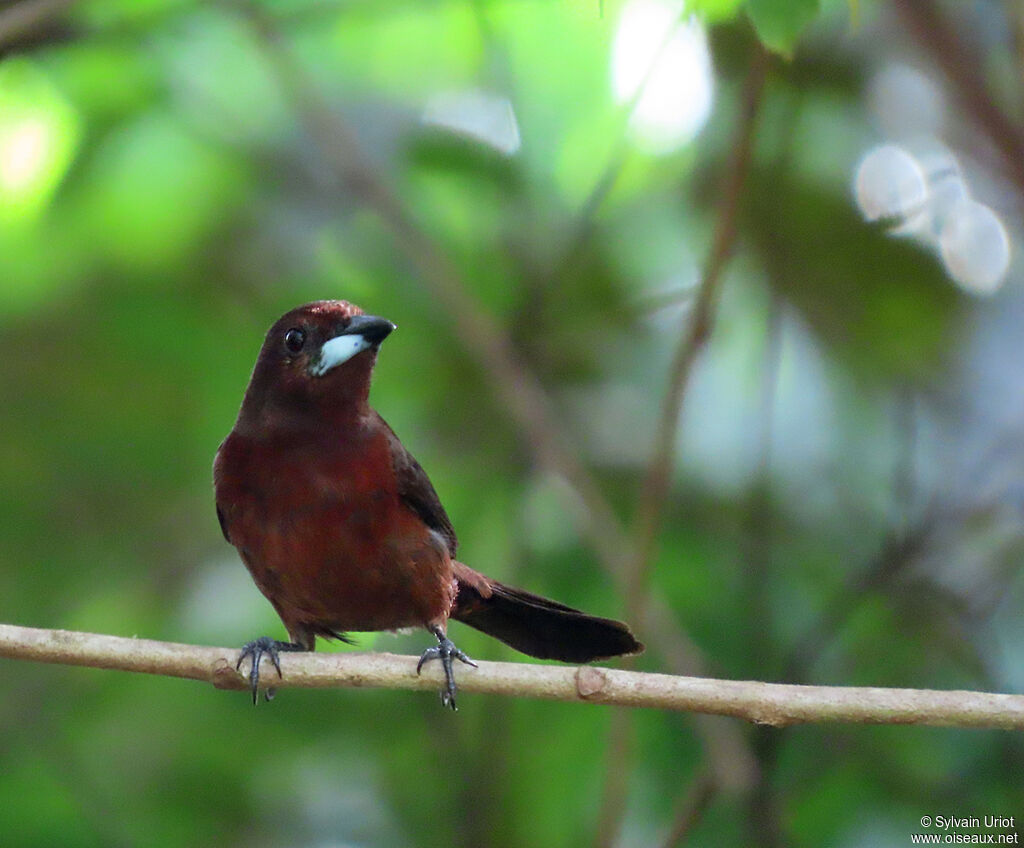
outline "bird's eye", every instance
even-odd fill
[[[284,337],[284,343],[287,350],[293,354],[298,354],[303,348],[306,336],[302,329],[294,328],[288,330]]]

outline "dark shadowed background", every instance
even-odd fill
[[[602,615],[629,618],[648,648],[637,669],[792,682],[1021,691],[1024,686],[1024,298],[1017,250],[1024,188],[1024,8],[1008,0],[693,0],[628,0],[373,2],[20,1],[0,4],[0,622],[228,646],[284,630],[216,526],[210,477],[213,453],[230,428],[265,330],[281,312],[310,299],[347,298],[399,325],[381,352],[371,399],[429,473],[461,537],[460,558],[490,575]],[[0,846],[387,846],[908,845],[924,814],[1024,816],[1024,740],[1008,732],[826,725],[771,730],[728,720],[463,694],[454,716],[430,693],[290,689],[255,710],[245,694],[172,679],[2,661],[0,683]],[[359,635],[357,647],[418,654],[432,639],[423,633]],[[453,638],[475,658],[530,661],[456,623]],[[681,386],[679,427],[664,400],[668,386]],[[715,319],[690,348],[692,314]]]

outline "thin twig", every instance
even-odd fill
[[[773,562],[773,516],[771,467],[775,409],[783,342],[783,316],[781,296],[774,289],[769,296],[765,344],[763,355],[757,433],[757,467],[746,507],[744,540],[743,577],[747,613],[750,617],[748,632],[759,635],[748,644],[750,669],[765,669],[769,667],[775,624],[768,596]]]
[[[737,218],[753,148],[756,126],[767,70],[767,55],[761,48],[755,47],[743,94],[740,117],[728,165],[725,184],[708,261],[696,295],[687,330],[682,335],[669,372],[669,383],[663,400],[654,447],[638,500],[635,537],[636,541],[629,582],[630,594],[627,600],[627,615],[643,620],[648,594],[649,573],[673,470],[681,410],[693,365],[709,338],[721,278],[731,256],[737,232]]]
[[[0,10],[0,51],[32,34],[74,5],[75,0],[23,0]]]
[[[872,593],[891,584],[918,560],[940,522],[937,515],[931,515],[910,531],[894,531],[885,538],[879,551],[864,567],[851,574],[825,605],[818,617],[794,641],[782,673],[786,680],[800,680],[806,678],[820,654],[829,647],[848,619]]]
[[[673,848],[686,844],[693,829],[700,821],[714,797],[717,790],[713,775],[706,771],[700,771],[693,779],[685,794],[681,799],[673,821],[671,829],[663,844],[665,848]]]
[[[1024,695],[911,689],[810,686],[672,676],[587,666],[580,667],[514,663],[481,662],[478,668],[460,669],[459,684],[463,692],[718,714],[779,727],[808,722],[838,722],[942,726],[1024,730]],[[146,673],[204,681],[224,689],[247,689],[247,679],[233,668],[238,649],[196,646],[72,631],[38,629],[0,624],[0,657]],[[352,687],[415,690],[438,690],[444,673],[435,663],[416,675],[417,657],[380,653],[300,654],[281,655],[282,678],[264,672],[268,683],[276,689]]]
[[[681,412],[690,374],[698,354],[709,338],[720,281],[732,252],[737,230],[736,221],[754,142],[756,122],[767,72],[767,54],[756,46],[743,94],[739,119],[709,257],[695,300],[669,372],[669,382],[663,401],[654,446],[638,499],[633,550],[624,584],[627,620],[635,621],[644,633],[654,633],[650,573],[674,464]],[[614,844],[620,829],[628,787],[618,772],[623,769],[622,763],[606,771],[598,845],[605,848]],[[608,749],[629,753],[630,719],[624,714],[615,714],[608,732]]]
[[[968,48],[954,27],[947,22],[934,0],[893,0],[893,5],[919,44],[932,58],[945,74],[962,109],[973,118],[978,126],[1000,154],[1006,172],[1016,185],[1019,192],[1024,193],[1024,129],[1007,115],[996,101],[983,75],[984,58]]]

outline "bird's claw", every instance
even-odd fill
[[[446,681],[445,687],[440,693],[443,706],[448,707],[454,711],[458,709],[455,702],[456,687],[453,668],[453,659],[457,659],[461,662],[476,668],[477,664],[473,661],[450,640],[446,636],[438,635],[439,644],[431,647],[423,652],[417,665],[417,674],[419,674],[424,664],[433,660],[440,660],[444,669]]]
[[[279,677],[283,677],[278,654],[283,651],[300,651],[304,648],[296,643],[284,642],[264,636],[248,642],[242,648],[236,666],[236,670],[240,670],[242,663],[247,659],[251,658],[251,666],[249,674],[249,681],[254,705],[258,703],[260,672],[260,664],[264,656],[269,657]],[[271,687],[265,690],[265,697],[268,702],[274,697],[274,691]]]

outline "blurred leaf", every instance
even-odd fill
[[[0,63],[0,226],[25,223],[39,215],[50,199],[71,163],[77,149],[80,131],[78,117],[75,110],[34,63],[26,59],[16,59]]]
[[[89,27],[97,28],[151,24],[160,21],[162,16],[171,12],[195,5],[195,0],[90,0],[74,5],[72,17]]]
[[[753,178],[749,199],[752,205],[747,221],[774,285],[803,312],[823,343],[843,358],[845,364],[867,380],[920,379],[930,375],[941,364],[954,341],[958,315],[964,302],[947,280],[935,258],[908,239],[894,238],[882,229],[865,223],[847,199],[809,184],[781,185],[772,172],[759,172]]]
[[[748,0],[747,11],[761,41],[770,49],[787,57],[791,56],[801,33],[817,14],[820,6],[820,0]]]
[[[467,175],[477,180],[485,180],[502,192],[522,191],[522,178],[517,161],[480,142],[465,138],[441,129],[428,129],[413,136],[408,151],[410,166]]]
[[[144,110],[159,93],[159,66],[150,59],[149,53],[138,44],[80,41],[68,45],[59,52],[47,56],[47,64],[67,95],[89,119],[91,129],[119,119],[138,110]]]
[[[237,198],[242,174],[236,163],[226,155],[185,133],[170,114],[156,112],[144,115],[111,133],[89,168],[92,192],[80,194],[79,200],[90,208],[82,217],[88,237],[99,240],[112,258],[129,267],[162,267],[179,260],[185,252],[195,248],[221,220],[226,207]]]
[[[334,27],[328,29],[332,50],[343,62],[355,64],[349,77],[363,77],[370,86],[393,92],[404,101],[422,105],[426,95],[448,87],[458,87],[471,79],[482,61],[480,32],[473,7],[461,4],[432,3],[428,4],[394,4],[383,14],[360,14],[340,19]],[[443,51],[436,48],[441,44],[446,45]]]
[[[686,10],[695,13],[710,24],[730,20],[735,16],[745,0],[686,0]]]

